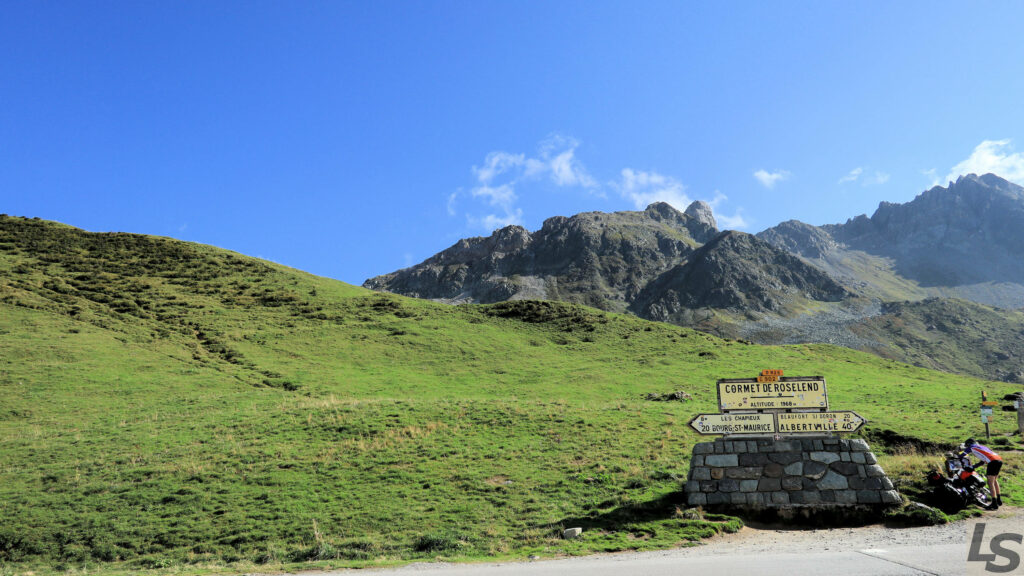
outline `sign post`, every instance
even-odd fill
[[[785,377],[782,370],[764,370],[756,378],[722,379],[717,380],[717,394],[720,414],[698,414],[688,424],[701,435],[739,435],[756,436],[803,435],[827,435],[856,432],[866,423],[866,419],[852,411],[829,411],[827,389],[824,377]]]
[[[993,415],[993,407],[999,403],[996,401],[990,401],[988,400],[986,391],[982,391],[981,416],[983,424],[984,422],[985,428],[986,440],[991,440],[989,420]]]

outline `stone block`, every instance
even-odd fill
[[[865,484],[865,489],[872,490],[882,490],[882,477],[871,477],[866,479]]]
[[[865,466],[865,472],[868,477],[875,477],[884,476],[885,474],[884,470],[876,464],[877,465],[873,465]]]
[[[739,492],[736,492],[729,495],[731,503],[735,505],[746,505],[746,498],[747,494]]]
[[[575,527],[564,530],[563,534],[563,538],[568,539],[574,539],[579,537],[583,533],[583,528]]]
[[[830,469],[817,483],[818,488],[822,490],[843,490],[848,488],[848,481],[846,477]]]
[[[698,481],[692,480],[685,483],[685,488],[684,488],[686,492],[700,492],[700,484]]]
[[[850,451],[850,445],[849,440],[845,439],[841,439],[839,443],[839,449],[842,451]]]
[[[788,492],[777,491],[771,493],[771,500],[772,504],[781,505],[790,504],[790,498]]]
[[[840,457],[841,462],[847,462],[851,461],[851,453],[847,452],[841,452],[839,453]]]
[[[774,443],[773,452],[783,452],[798,451],[802,448],[798,441],[778,441]]]
[[[894,490],[894,486],[891,480],[887,477],[882,477],[882,489],[885,490]]]
[[[880,493],[882,502],[888,504],[898,504],[902,502],[902,498],[900,496],[897,491],[891,490],[887,490]]]
[[[703,493],[698,492],[688,494],[687,499],[688,505],[693,506],[705,506],[707,503],[707,495]]]
[[[739,454],[739,466],[763,466],[769,462],[768,456],[766,454],[756,453]]]
[[[802,480],[802,488],[805,490],[817,490],[816,481],[812,479],[804,477]]]
[[[738,456],[735,454],[716,454],[712,455],[706,456],[705,461],[706,465],[713,467],[733,467],[738,466]]]
[[[701,467],[705,465],[705,456],[702,454],[692,456],[690,465],[691,469],[695,467]]]
[[[764,476],[772,478],[777,478],[782,476],[784,470],[782,465],[774,462],[770,462],[763,467],[762,472]]]
[[[709,468],[701,466],[703,467],[691,468],[691,480],[711,480],[711,471]]]
[[[730,499],[728,495],[720,492],[712,492],[707,495],[707,504],[710,505],[724,504],[728,503]]]
[[[800,439],[802,451],[814,451],[814,444],[813,439],[808,438]]]
[[[858,475],[859,469],[857,464],[850,462],[835,462],[830,465],[830,468],[843,475],[850,476]]]
[[[813,450],[817,451],[821,451],[824,450],[824,445],[822,440],[814,440],[813,443]]]
[[[874,504],[881,503],[881,499],[879,491],[873,490],[859,490],[857,493],[857,497],[858,503],[865,504]]]
[[[755,479],[761,477],[762,473],[762,469],[759,467],[739,467],[726,469],[726,475],[728,478],[741,479]]]
[[[773,453],[769,455],[769,459],[774,462],[784,465],[784,466],[802,460],[801,454],[797,452],[781,452],[777,453]]]
[[[828,468],[825,464],[817,461],[808,461],[803,463],[803,476],[813,479],[818,479],[824,476]]]
[[[790,476],[782,479],[781,484],[783,490],[790,491],[801,490],[803,486],[802,482],[803,478],[796,476]]]
[[[718,490],[725,493],[739,491],[739,482],[734,479],[723,479],[718,482]]]
[[[725,477],[725,468],[710,468],[710,474],[711,478],[717,480],[721,479]]]
[[[848,478],[849,489],[850,488],[854,490],[865,489],[865,479],[858,476],[852,476]]]
[[[864,454],[865,461],[864,463],[869,465],[877,463],[877,459],[873,453],[869,452],[865,453]]]
[[[756,508],[762,508],[764,504],[764,495],[759,493],[747,493],[746,496],[746,505]]]
[[[839,438],[833,436],[831,437],[827,437],[822,440],[824,445],[829,449],[836,449],[840,444]]]
[[[862,439],[851,439],[850,442],[850,450],[857,452],[865,452],[869,451],[869,447],[866,441]]]
[[[784,472],[786,475],[797,476],[801,476],[803,473],[803,461],[799,461],[788,465],[784,467]]]
[[[835,491],[831,490],[823,490],[820,492],[821,498],[822,503],[835,503],[836,499],[835,495]]]
[[[862,452],[850,452],[851,457],[851,461],[857,464],[864,464],[867,462],[865,457],[866,453]]]
[[[754,441],[757,445],[760,452],[770,451],[770,450],[774,443],[772,440],[766,439],[759,439]]]
[[[791,493],[790,498],[792,503],[797,504],[818,504],[822,502],[820,492],[815,490],[803,490],[803,491]]]
[[[836,504],[853,505],[857,504],[857,491],[853,490],[840,490],[834,492],[835,500]]]
[[[695,455],[701,455],[713,453],[713,444],[708,442],[694,444],[692,452]]]
[[[701,481],[699,484],[700,492],[714,492],[718,490],[718,483],[715,481]]]
[[[724,444],[724,453],[734,453],[733,441],[725,441]]]
[[[751,479],[749,480],[741,480],[739,484],[740,484],[740,492],[753,492],[758,490],[758,480]]]
[[[764,492],[781,491],[781,478],[762,478],[758,481],[757,490]]]
[[[752,453],[760,451],[758,449],[758,443],[755,441],[750,440],[752,441],[747,441],[747,452],[748,452]]]
[[[810,460],[820,462],[826,464],[830,464],[833,462],[839,461],[839,455],[834,452],[820,451],[810,452]]]

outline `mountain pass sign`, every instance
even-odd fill
[[[688,423],[701,435],[723,434],[774,434],[776,430],[774,415],[769,413],[734,413],[730,414],[699,414]]]
[[[723,412],[734,411],[812,409],[828,410],[828,403],[825,379],[821,377],[789,377],[766,380],[766,377],[739,379],[720,379],[717,383],[719,406]]]
[[[837,411],[835,412],[800,412],[780,413],[776,414],[779,433],[847,433],[856,431],[865,424],[866,420],[854,412],[850,411]]]

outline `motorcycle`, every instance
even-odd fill
[[[933,471],[927,475],[928,484],[933,487],[933,493],[941,508],[955,511],[963,508],[971,504],[975,504],[985,509],[995,509],[995,504],[985,480],[970,464],[965,453],[951,453],[946,453],[945,468],[948,476],[942,474],[938,471]]]

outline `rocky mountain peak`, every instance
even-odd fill
[[[645,213],[650,217],[656,220],[682,223],[685,219],[685,215],[668,203],[659,201],[651,204],[645,209]]]
[[[697,222],[713,229],[717,229],[717,223],[713,215],[712,207],[707,203],[699,200],[691,203],[684,212],[684,214]]]

